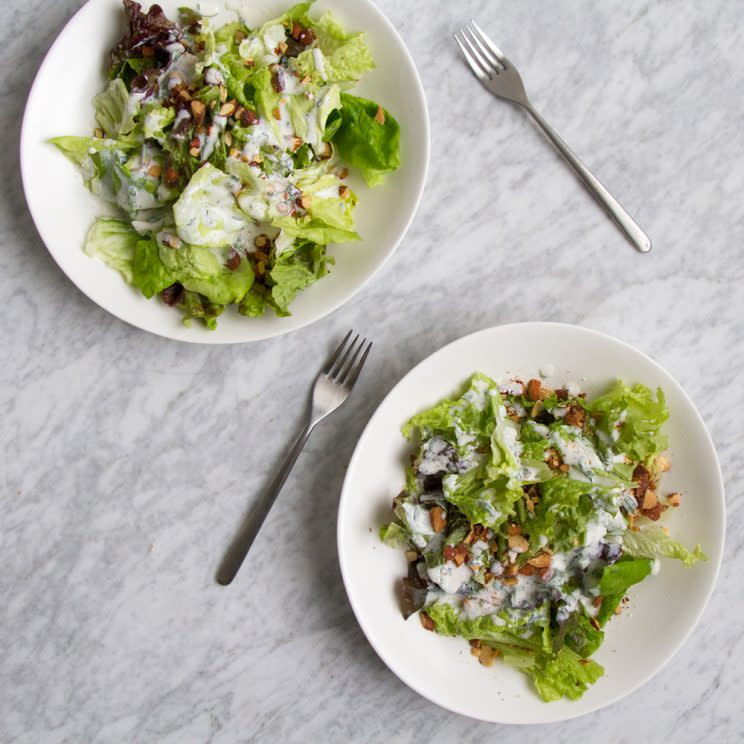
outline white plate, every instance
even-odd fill
[[[505,723],[544,723],[576,717],[615,702],[645,682],[673,656],[696,625],[712,591],[719,568],[726,528],[722,476],[712,441],[694,405],[672,377],[644,354],[613,338],[584,328],[552,323],[527,323],[491,328],[463,338],[439,350],[408,373],[388,395],[369,422],[351,460],[343,488],[338,515],[338,549],[343,578],[353,610],[370,643],[393,672],[417,692],[449,710],[486,721]],[[682,492],[682,505],[665,520],[675,538],[690,546],[699,543],[711,559],[688,569],[676,561],[663,560],[660,573],[631,590],[629,610],[609,622],[605,642],[594,658],[605,667],[606,673],[580,700],[543,703],[529,686],[526,676],[499,664],[485,669],[471,655],[466,641],[425,632],[415,616],[404,622],[398,604],[396,586],[408,569],[403,553],[380,544],[376,528],[391,518],[391,501],[404,484],[403,463],[410,452],[399,430],[410,416],[452,394],[473,371],[481,371],[497,379],[514,375],[527,379],[550,363],[556,370],[545,382],[553,387],[575,380],[590,396],[602,390],[616,378],[664,388],[671,416],[666,426],[672,470],[664,476],[663,489]]]
[[[426,176],[429,148],[429,127],[423,88],[411,57],[396,30],[370,0],[319,0],[315,12],[333,9],[347,29],[364,31],[378,68],[365,75],[355,93],[376,100],[394,113],[401,126],[401,167],[382,186],[370,190],[353,175],[348,182],[358,194],[357,227],[363,242],[330,248],[337,261],[330,275],[300,294],[293,305],[291,318],[244,318],[232,309],[219,318],[218,329],[211,333],[196,323],[190,330],[181,325],[179,313],[157,300],[149,301],[127,285],[115,271],[83,254],[81,247],[87,230],[95,217],[106,212],[106,206],[88,193],[76,168],[45,140],[56,135],[88,135],[95,125],[91,98],[106,86],[105,63],[109,49],[126,29],[120,0],[89,0],[69,22],[53,45],[38,72],[27,103],[21,138],[21,165],[25,193],[34,222],[49,251],[67,276],[97,304],[129,323],[162,336],[185,341],[208,343],[229,343],[251,341],[278,335],[305,326],[338,308],[358,292],[392,254],[408,228],[420,199]],[[247,2],[256,23],[276,17],[293,4],[292,0]],[[171,18],[179,5],[192,4],[183,0],[165,0],[160,4]],[[223,12],[214,21],[227,20],[235,17]]]

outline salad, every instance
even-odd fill
[[[662,428],[668,416],[663,391],[618,381],[604,394],[589,401],[574,385],[551,391],[539,379],[496,381],[476,372],[456,398],[444,400],[410,419],[402,431],[417,447],[407,470],[405,489],[393,500],[394,519],[379,530],[384,543],[404,549],[410,572],[403,581],[402,606],[405,619],[416,612],[425,630],[466,639],[480,662],[488,667],[498,659],[530,676],[542,700],[577,699],[603,674],[603,668],[590,658],[603,642],[607,622],[622,610],[628,588],[658,571],[660,557],[676,558],[689,566],[706,557],[698,546],[691,551],[673,539],[659,522],[668,510],[681,506],[678,492],[663,496],[659,481],[671,465],[663,453],[668,443]]]
[[[348,92],[375,65],[361,33],[347,33],[329,11],[318,18],[311,16],[312,1],[301,3],[259,28],[250,28],[240,20],[215,28],[197,12],[181,7],[178,20],[170,20],[156,4],[145,13],[136,1],[123,0],[129,29],[109,53],[109,85],[93,99],[97,127],[92,137],[64,136],[50,140],[81,170],[85,184],[94,194],[114,206],[117,215],[97,218],[86,237],[84,250],[115,269],[147,298],[158,294],[166,304],[179,307],[188,326],[195,317],[212,330],[225,307],[232,304],[245,316],[258,317],[269,311],[285,317],[296,294],[325,275],[333,261],[325,246],[359,240],[353,221],[357,196],[345,182],[351,167],[374,187],[399,166],[399,126],[393,115],[377,103]]]

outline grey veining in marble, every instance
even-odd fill
[[[6,0],[3,5],[0,155],[5,184],[0,202],[0,285],[2,289],[0,595],[0,741],[4,744],[111,742],[464,742],[735,742],[744,737],[743,514],[744,306],[744,114],[741,4],[733,0],[702,3],[574,0],[511,3],[480,0],[380,0],[380,5],[406,38],[423,76],[433,125],[430,179],[417,218],[395,257],[357,299],[314,326],[275,341],[225,348],[175,344],[133,329],[93,305],[63,276],[40,243],[24,205],[17,158],[18,132],[25,96],[45,50],[81,0]],[[678,379],[696,402],[716,442],[726,481],[729,524],[725,559],[718,588],[693,637],[657,677],[622,703],[574,722],[526,730],[481,724],[441,710],[404,686],[378,659],[355,622],[341,583],[335,544],[335,510],[346,463],[366,420],[388,390],[411,366],[451,339],[489,325],[529,319],[561,320],[605,330],[647,351]],[[213,582],[217,561],[249,501],[269,476],[299,416],[309,374],[335,337],[352,325],[379,341],[354,400],[314,434],[237,583],[227,591]],[[522,113],[486,97],[458,60],[449,34],[470,16],[479,19],[519,67],[535,105],[647,230],[656,246],[648,257],[634,253]]]

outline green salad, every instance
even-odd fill
[[[195,317],[212,329],[226,306],[233,305],[245,316],[258,317],[269,311],[285,317],[296,294],[325,275],[333,261],[325,246],[359,240],[353,221],[357,197],[344,180],[353,168],[373,187],[399,166],[399,126],[393,115],[377,103],[348,92],[375,65],[361,33],[347,33],[330,12],[318,17],[311,15],[312,2],[298,3],[279,18],[252,29],[239,20],[214,29],[200,14],[182,7],[177,20],[170,20],[156,4],[145,13],[137,2],[123,0],[129,29],[110,52],[108,87],[93,99],[97,127],[92,137],[64,136],[50,140],[81,170],[85,184],[95,195],[113,205],[117,215],[98,218],[90,229],[83,249],[115,269],[148,299],[155,295],[181,311],[187,325]]]
[[[660,557],[676,558],[689,566],[706,557],[698,546],[691,551],[673,539],[659,522],[667,510],[681,505],[679,493],[662,495],[660,479],[671,466],[663,453],[668,443],[662,427],[668,416],[663,391],[617,381],[606,393],[589,401],[574,385],[551,391],[537,379],[497,382],[480,373],[473,375],[459,395],[413,417],[402,431],[415,445],[404,489],[393,501],[394,519],[379,531],[385,544],[405,549],[410,573],[403,581],[402,604],[404,618],[417,612],[424,629],[469,640],[473,655],[488,666],[498,659],[530,676],[542,700],[577,699],[603,674],[602,666],[590,658],[603,642],[607,622],[622,609],[628,588],[658,571]]]

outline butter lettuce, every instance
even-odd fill
[[[125,280],[131,284],[133,280],[133,262],[137,244],[140,240],[140,236],[129,222],[113,218],[101,217],[96,220],[88,231],[84,245],[84,251],[90,256],[99,258],[111,267],[119,271]]]
[[[624,551],[629,555],[651,558],[660,558],[667,557],[682,561],[685,565],[690,566],[701,560],[708,560],[708,556],[702,551],[700,545],[696,545],[694,549],[690,550],[672,538],[659,525],[647,525],[637,530],[626,533],[624,540]]]
[[[124,82],[119,77],[110,81],[106,90],[94,97],[93,102],[96,113],[96,121],[107,136],[113,139],[118,139],[130,133],[135,127],[135,119],[140,109],[140,102],[138,98],[131,96]]]

